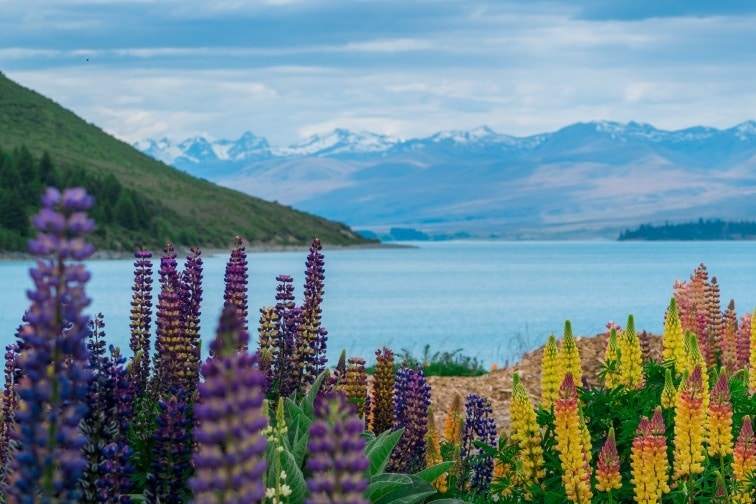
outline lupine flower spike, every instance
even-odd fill
[[[677,391],[672,378],[672,372],[668,367],[665,371],[665,381],[661,396],[661,405],[665,410],[670,409],[674,407],[677,395]]]
[[[652,504],[660,502],[663,494],[670,491],[668,482],[669,476],[669,466],[667,456],[667,447],[664,422],[662,417],[661,408],[657,407],[651,420],[646,417],[642,417],[632,444],[631,455],[631,469],[634,500],[639,504]]]
[[[377,435],[393,427],[394,405],[394,391],[395,379],[393,367],[394,359],[393,352],[389,349],[383,346],[382,350],[376,350],[376,357],[377,361],[375,371],[375,378],[372,389],[370,418],[368,424],[368,429]]]
[[[730,300],[727,309],[722,316],[721,360],[729,375],[730,375],[739,369],[737,363],[737,346],[738,322],[734,300]]]
[[[731,496],[732,502],[736,504],[750,504],[754,502],[755,493],[752,484],[753,479],[756,472],[756,441],[754,434],[751,418],[748,414],[743,417],[743,424],[739,433],[734,449],[732,467],[734,483],[734,490]]]
[[[604,377],[605,387],[608,389],[612,389],[616,387],[620,384],[620,375],[619,371],[620,361],[620,352],[617,335],[617,330],[612,326],[605,351],[604,366]]]
[[[750,358],[751,330],[752,320],[752,314],[748,312],[742,316],[738,325],[737,338],[737,365],[736,369],[740,370],[748,366]]]
[[[680,364],[682,360],[684,349],[683,331],[678,312],[676,299],[672,296],[665,316],[664,331],[662,341],[663,345],[662,356],[663,361],[672,363],[677,366],[678,373],[681,371]]]
[[[563,371],[561,368],[559,351],[555,334],[551,334],[544,349],[542,364],[542,401],[541,403],[544,408],[549,409],[556,398],[561,381],[563,377]]]
[[[536,419],[536,414],[529,396],[517,373],[513,377],[512,393],[510,407],[511,432],[510,437],[518,445],[525,478],[524,482],[526,486],[537,485],[541,483],[545,475],[541,432]]]
[[[242,322],[243,330],[247,331],[248,306],[247,301],[248,273],[248,267],[246,251],[241,238],[236,236],[234,242],[234,246],[226,266],[225,275],[224,307],[234,305]]]
[[[568,372],[565,376],[559,391],[559,395],[555,403],[555,428],[558,451],[563,473],[562,480],[568,499],[572,502],[582,504],[590,503],[592,496],[590,485],[591,471],[589,461],[590,445],[586,446],[580,423],[577,393],[572,373]]]
[[[674,480],[686,479],[690,480],[691,476],[702,473],[704,469],[703,464],[705,458],[703,445],[704,435],[705,409],[703,403],[703,386],[701,372],[701,366],[697,365],[688,379],[685,388],[680,392],[676,403],[674,433]]]
[[[91,276],[79,262],[89,257],[95,248],[84,238],[94,230],[94,222],[86,216],[94,200],[81,188],[67,189],[62,193],[49,187],[41,198],[42,208],[32,221],[39,234],[29,244],[29,251],[39,259],[30,272],[36,288],[27,294],[32,303],[26,316],[27,322],[19,335],[24,349],[18,363],[23,377],[18,385],[19,408],[16,414],[21,446],[16,458],[12,492],[18,502],[77,502],[80,497],[77,483],[86,465],[81,450],[87,440],[79,433],[78,424],[86,412],[86,384],[89,378],[86,342],[89,318],[81,313],[90,302],[85,293],[85,286]]]
[[[599,454],[596,472],[596,478],[597,480],[596,489],[601,492],[609,492],[621,488],[620,461],[616,445],[614,428],[612,427],[609,431],[606,441]]]
[[[490,401],[475,394],[468,394],[465,406],[466,410],[461,453],[463,468],[458,482],[465,485],[469,484],[469,488],[474,495],[484,494],[488,492],[492,478],[494,462],[492,457],[485,455],[482,448],[475,448],[476,441],[486,444],[493,449],[496,445],[496,427]]]
[[[353,412],[353,408],[346,401],[342,393],[337,392],[319,396],[316,400],[315,408],[316,420],[309,428],[308,450],[310,454],[307,460],[307,467],[311,474],[306,483],[310,493],[305,504],[327,504],[334,503],[367,504],[371,502],[364,496],[368,483],[364,475],[370,464],[364,452],[365,441],[361,436],[363,429],[363,423]]]
[[[707,440],[708,452],[711,457],[717,456],[724,457],[732,452],[732,419],[733,413],[726,371],[724,369],[720,374],[714,387],[711,392],[711,394],[706,425],[707,429]]]
[[[462,397],[458,392],[453,397],[445,418],[444,425],[443,439],[450,448],[452,453],[452,459],[456,462],[450,471],[450,475],[457,476],[461,468],[461,458],[460,453],[462,442],[462,435],[464,427],[464,421]]]
[[[751,371],[749,377],[749,392],[753,395],[756,391],[756,372],[753,372],[756,368],[756,308],[755,308],[751,318],[750,337],[750,353],[749,362]]]
[[[572,373],[574,383],[578,384],[582,383],[582,376],[581,363],[579,353],[573,334],[571,326],[571,322],[567,319],[564,326],[564,334],[561,345],[560,354],[560,363],[561,373],[559,377],[561,383],[566,373]]]
[[[641,347],[635,329],[633,316],[629,315],[626,329],[621,334],[619,338],[620,356],[620,383],[628,389],[632,389],[641,387],[643,383]]]
[[[430,388],[425,378],[422,366],[418,365],[416,369],[403,367],[398,370],[395,384],[393,429],[398,430],[404,428],[404,432],[400,438],[396,447],[392,452],[387,468],[391,472],[399,472],[412,474],[425,469],[425,439],[427,431],[427,411],[430,406]]]
[[[132,293],[130,324],[131,334],[130,347],[137,363],[136,368],[131,370],[131,378],[135,390],[138,396],[142,395],[147,385],[150,371],[150,356],[151,344],[150,337],[152,310],[152,271],[151,252],[140,250],[135,253],[133,295]]]
[[[261,502],[266,490],[262,484],[262,476],[266,469],[265,453],[266,440],[262,433],[267,424],[267,416],[262,413],[265,377],[256,365],[257,355],[236,350],[246,346],[248,338],[234,305],[225,306],[221,317],[216,338],[211,344],[214,356],[203,363],[201,369],[205,381],[199,385],[200,402],[195,407],[196,426],[194,436],[197,447],[193,457],[197,475],[189,482],[197,503],[228,503]]]
[[[427,414],[427,432],[425,440],[426,442],[426,466],[431,467],[444,461],[441,452],[440,438],[440,434],[436,425],[433,408],[429,406]],[[445,493],[448,489],[448,472],[444,474],[432,482],[432,483],[440,493]]]

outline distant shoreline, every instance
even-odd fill
[[[341,245],[323,244],[323,251],[344,250],[375,249],[408,249],[417,248],[416,246],[404,244],[380,243],[369,243],[367,244]],[[305,252],[309,250],[309,245],[268,245],[258,244],[256,245],[245,245],[245,249],[249,254],[283,252]],[[134,258],[134,252],[101,250],[96,250],[89,260],[121,260]],[[0,252],[0,262],[25,262],[34,261],[37,257],[25,252]],[[231,246],[227,249],[217,248],[201,249],[203,257],[211,257],[230,254]],[[191,252],[189,247],[176,247],[177,258],[186,256]],[[153,251],[153,257],[160,257],[161,250]]]

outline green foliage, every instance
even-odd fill
[[[431,353],[430,344],[425,344],[421,358],[415,357],[410,350],[404,349],[398,354],[394,364],[395,372],[402,364],[412,368],[422,365],[425,376],[441,376],[448,377],[452,376],[465,377],[481,376],[487,373],[481,362],[476,358],[460,354],[464,349],[457,349],[451,352],[447,351],[438,351]],[[375,366],[371,366],[365,369],[368,374],[374,374]]]
[[[252,244],[307,245],[315,235],[328,244],[349,245],[369,242],[344,225],[332,222],[198,179],[155,160],[111,136],[50,100],[13,82],[0,73],[0,146],[7,152],[19,152],[10,164],[0,154],[0,188],[17,188],[27,205],[36,205],[43,188],[49,185],[61,187],[83,185],[81,176],[87,176],[98,184],[84,184],[99,204],[106,200],[110,207],[93,216],[101,226],[94,238],[96,247],[131,252],[138,244],[158,249],[168,240],[179,246],[200,245],[226,247],[237,234]],[[102,224],[114,222],[113,210],[118,201],[119,191],[112,186],[116,180],[129,194],[136,208],[138,227],[120,225],[103,230]],[[2,227],[0,235],[0,250],[25,250],[25,242]],[[57,166],[57,174],[51,175],[50,164]],[[130,217],[123,217],[122,224],[130,221]],[[31,215],[31,208],[26,208],[26,215]],[[96,193],[101,187],[103,194]]]

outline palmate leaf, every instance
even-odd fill
[[[392,452],[404,432],[404,428],[394,431],[387,430],[366,445],[366,455],[370,463],[367,476],[369,478],[383,472]]]
[[[440,499],[429,501],[435,504],[467,504],[466,501],[460,500],[461,499],[449,498],[444,498]]]

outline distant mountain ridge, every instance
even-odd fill
[[[345,225],[327,220],[199,179],[155,160],[80,118],[51,100],[12,81],[0,73],[0,147],[11,154],[0,160],[1,169],[5,160],[25,159],[23,170],[19,167],[0,170],[0,202],[9,200],[1,193],[26,192],[34,182],[34,191],[40,193],[41,179],[36,173],[48,153],[56,169],[55,180],[77,185],[90,185],[89,192],[111,185],[112,191],[100,191],[115,200],[124,195],[122,207],[134,204],[138,222],[129,219],[102,219],[92,238],[98,246],[107,250],[133,251],[136,246],[146,246],[157,252],[170,240],[178,246],[228,247],[239,235],[250,245],[308,245],[314,236],[329,244],[361,244],[366,242]],[[259,143],[251,135],[243,138],[232,143],[217,142],[211,147],[227,157],[241,159]],[[199,157],[206,155],[208,146],[197,142],[190,154]],[[20,239],[11,239],[6,247],[18,248]],[[21,156],[12,153],[25,150],[28,155]],[[0,221],[0,234],[7,227]],[[16,226],[19,235],[27,230]]]
[[[648,123],[595,121],[570,125],[555,131],[522,137],[500,134],[485,125],[471,130],[445,131],[423,138],[399,139],[373,133],[338,129],[324,135],[315,135],[289,147],[271,147],[265,139],[248,132],[236,141],[197,138],[178,142],[140,142],[138,148],[183,170],[230,187],[345,222],[354,227],[380,232],[393,227],[412,227],[432,235],[466,233],[476,237],[495,236],[514,238],[571,238],[616,237],[621,230],[644,223],[719,218],[734,220],[751,218],[756,208],[752,197],[756,192],[756,121],[747,121],[726,129],[698,126],[672,131],[658,129]],[[220,155],[234,148],[235,156]]]

